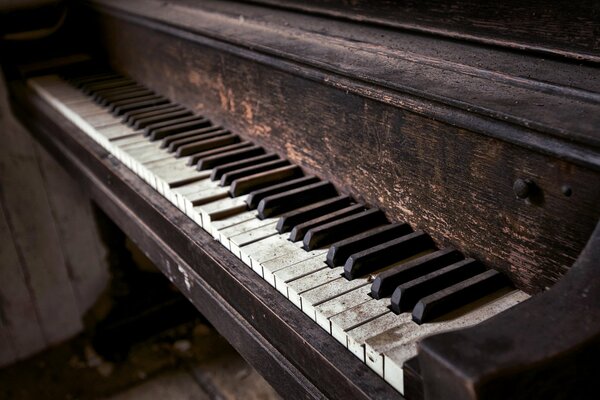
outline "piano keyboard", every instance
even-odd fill
[[[476,324],[528,298],[527,294],[513,288],[505,277],[450,248],[437,249],[427,233],[412,230],[408,224],[388,222],[383,212],[338,193],[331,183],[307,174],[300,168],[182,106],[127,78],[108,71],[89,75],[64,78],[52,75],[28,79],[28,85],[73,123],[159,192],[361,360],[402,394],[404,390],[403,363],[416,355],[418,341],[426,335]]]

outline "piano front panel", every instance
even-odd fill
[[[381,207],[392,220],[406,222],[431,234],[439,246],[450,244],[463,250],[466,254],[508,274],[518,287],[530,293],[538,292],[552,285],[567,270],[583,247],[599,216],[600,186],[588,184],[599,181],[600,173],[581,162],[570,161],[487,135],[492,130],[505,129],[516,136],[540,138],[527,128],[480,117],[475,123],[456,119],[452,109],[402,93],[385,91],[378,87],[279,59],[266,57],[202,36],[180,37],[180,31],[160,32],[158,24],[95,11],[97,25],[91,25],[113,66],[168,97],[197,111],[209,114],[213,120],[285,157],[333,183],[343,191],[374,206]],[[517,199],[512,185],[519,179],[533,180],[540,190],[527,200]],[[566,186],[572,189],[570,197],[564,194]]]

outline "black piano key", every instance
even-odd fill
[[[166,113],[180,109],[184,109],[184,107],[176,104],[171,103],[168,103],[156,106],[153,106],[146,108],[129,112],[123,114],[123,120],[127,125],[132,126],[137,119],[149,117],[154,115],[158,115]]]
[[[198,162],[197,167],[199,171],[204,170],[211,169],[217,166],[229,163],[233,161],[244,159],[266,153],[265,152],[264,148],[255,145],[249,147],[231,151],[207,157],[201,158]]]
[[[117,79],[104,81],[102,82],[82,85],[80,88],[85,94],[92,95],[94,92],[106,89],[129,86],[137,84],[136,82],[128,78],[119,78]]]
[[[133,105],[147,101],[157,100],[163,98],[162,96],[154,94],[154,95],[143,96],[137,98],[117,101],[112,103],[107,107],[113,115],[119,115],[117,110],[119,110],[123,107],[127,107],[128,106]]]
[[[138,118],[135,123],[131,124],[134,129],[144,129],[148,126],[154,124],[192,115],[192,112],[182,107],[168,113],[162,113],[142,118]]]
[[[119,96],[128,94],[133,92],[144,91],[150,91],[149,89],[141,85],[135,84],[137,85],[128,86],[121,88],[108,89],[96,92],[92,95],[92,99],[100,104],[104,101],[115,96]]]
[[[112,114],[116,116],[120,116],[128,112],[147,108],[164,104],[170,103],[169,100],[163,97],[159,96],[158,98],[154,98],[150,100],[142,101],[138,103],[135,103],[121,106],[112,111]]]
[[[425,297],[485,271],[484,266],[473,259],[469,258],[455,263],[400,285],[394,291],[391,298],[391,310],[397,314],[409,311],[413,308],[420,299]]]
[[[212,125],[209,119],[201,116],[197,116],[198,118],[189,120],[189,121],[178,124],[166,126],[166,127],[157,129],[152,132],[152,137],[159,137],[164,138],[184,132],[188,132],[192,130],[199,129],[207,128]]]
[[[78,88],[86,94],[90,94],[96,91],[105,90],[135,84],[135,82],[128,78],[121,76],[111,78],[103,79],[82,83],[78,85]]]
[[[297,188],[313,184],[320,181],[316,176],[310,175],[288,181],[271,185],[260,189],[253,190],[247,197],[246,202],[251,210],[257,208],[261,200],[267,197]]]
[[[418,258],[386,270],[377,275],[371,286],[371,296],[376,299],[380,299],[391,295],[397,286],[444,267],[457,262],[464,258],[461,253],[452,248],[445,248],[422,256]]]
[[[264,172],[275,170],[275,169],[289,165],[289,161],[282,159],[278,159],[257,164],[250,166],[240,168],[236,170],[229,171],[222,176],[220,182],[220,186],[228,186],[234,181],[245,177],[250,176]]]
[[[151,141],[160,140],[168,136],[190,130],[207,127],[211,125],[211,122],[205,117],[193,115],[189,115],[165,121],[151,124],[146,126],[144,133],[149,133],[149,137]]]
[[[253,165],[275,160],[280,158],[274,153],[267,153],[262,155],[222,165],[215,168],[212,172],[210,177],[213,181],[221,179],[222,175],[228,172],[247,167]]]
[[[168,152],[175,152],[182,146],[203,140],[226,136],[232,134],[227,130],[225,130],[220,127],[215,127],[211,126],[206,128],[194,129],[165,137],[162,141],[161,148],[168,148]]]
[[[342,195],[306,206],[282,215],[279,219],[276,228],[280,234],[290,231],[295,226],[310,220],[335,211],[350,205],[353,201],[350,197]]]
[[[233,144],[241,142],[240,136],[233,134],[224,135],[210,138],[206,138],[201,140],[197,140],[177,147],[176,154],[175,156],[178,158],[198,153],[216,148],[222,147]]]
[[[287,182],[300,177],[303,175],[301,168],[293,165],[290,165],[237,179],[232,183],[229,192],[231,197],[235,197],[275,185]]]
[[[125,76],[114,71],[109,68],[91,68],[87,67],[87,66],[83,68],[79,65],[71,69],[62,70],[61,77],[69,82],[74,83],[84,82],[96,79],[103,79],[119,77],[123,77]]]
[[[332,244],[328,251],[326,258],[326,263],[332,268],[343,265],[350,256],[350,255],[373,247],[412,232],[412,230],[408,224],[404,223],[396,223],[377,227]]]
[[[113,73],[108,72],[106,73],[101,73],[79,77],[74,78],[66,77],[63,78],[72,85],[78,88],[86,84],[89,84],[95,82],[110,80],[110,79],[123,78],[123,76]]]
[[[295,242],[303,239],[307,232],[311,229],[343,218],[360,212],[365,210],[365,206],[362,204],[354,204],[349,206],[312,219],[301,223],[294,226],[290,233],[289,240]]]
[[[420,299],[414,308],[412,314],[413,321],[418,324],[429,322],[441,316],[484,297],[510,285],[509,280],[502,274],[494,270],[489,270]]]
[[[198,163],[201,159],[215,155],[246,148],[254,146],[253,142],[246,141],[242,141],[242,142],[203,152],[195,154],[189,157],[187,164],[191,166],[196,165],[196,170],[201,170]]]
[[[95,101],[102,106],[107,107],[114,103],[124,100],[128,100],[136,98],[144,97],[149,96],[156,95],[153,91],[146,89],[139,89],[137,90],[125,91],[121,93],[117,94],[99,96],[94,98]]]
[[[277,216],[290,211],[319,201],[331,197],[338,196],[335,188],[330,182],[324,181],[269,196],[262,199],[257,207],[258,213],[258,218],[263,219],[269,217]]]
[[[394,264],[428,249],[433,249],[434,245],[430,237],[421,231],[417,231],[378,245],[366,250],[361,251],[353,254],[349,257],[344,265],[344,276],[350,280],[376,271]]]
[[[357,234],[366,230],[388,223],[383,212],[378,209],[370,209],[358,214],[346,217],[336,221],[332,222],[310,229],[306,234],[303,240],[303,248],[308,251],[331,244]]]

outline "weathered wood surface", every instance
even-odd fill
[[[362,22],[366,21],[387,26],[430,33],[443,36],[492,44],[518,49],[534,50],[579,59],[599,60],[600,46],[598,39],[600,20],[600,7],[597,1],[589,0],[561,1],[550,4],[533,0],[522,0],[504,1],[500,3],[485,3],[473,0],[433,1],[417,1],[413,0],[398,2],[391,1],[347,0],[249,0],[254,2],[333,16]]]
[[[15,83],[14,90],[19,117],[53,155],[69,172],[104,211],[175,284],[213,325],[280,393],[293,398],[386,398],[402,397],[298,309],[288,302],[282,301],[275,289],[263,280],[165,199],[102,149],[43,100],[28,90],[20,83]]]
[[[600,211],[600,175],[595,168],[598,155],[591,144],[585,151],[588,162],[567,160],[574,154],[582,154],[565,141],[558,144],[549,132],[533,131],[528,124],[504,126],[501,119],[479,119],[475,122],[464,111],[447,109],[441,114],[435,114],[436,105],[425,103],[416,107],[411,94],[387,91],[376,86],[288,63],[289,59],[268,58],[186,30],[177,30],[143,18],[133,21],[128,17],[101,17],[99,39],[115,67],[174,99],[222,123],[236,133],[245,135],[325,178],[359,199],[382,208],[393,221],[403,220],[430,233],[440,245],[454,245],[465,253],[507,273],[519,287],[531,293],[546,289],[559,279],[573,262],[591,233]],[[516,199],[512,186],[517,178],[533,179],[542,193],[533,202]],[[587,131],[591,114],[576,118],[572,113],[568,122],[572,128]],[[543,118],[560,110],[552,108],[530,118],[541,118],[538,128],[546,123]],[[499,126],[509,132],[503,137],[488,134]],[[596,141],[592,131],[576,140]],[[569,198],[561,192],[566,184],[573,189]],[[519,137],[528,143],[514,144],[511,137]],[[173,9],[164,11],[165,18],[172,16]],[[597,111],[594,100],[587,104]],[[543,147],[556,144],[552,151]]]
[[[66,339],[81,331],[83,316],[95,302],[108,281],[108,270],[97,234],[89,200],[59,166],[43,149],[39,149],[28,133],[14,119],[9,111],[3,82],[0,91],[0,128],[2,132],[2,144],[0,148],[0,255],[0,337],[7,340],[0,340],[0,366],[24,358],[50,345]]]

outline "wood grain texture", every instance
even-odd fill
[[[484,3],[472,0],[434,1],[398,1],[380,0],[376,1],[358,0],[286,0],[282,1],[264,0],[250,0],[254,2],[333,16],[359,21],[364,21],[399,28],[431,33],[444,36],[514,48],[536,50],[552,54],[580,59],[598,60],[600,49],[599,35],[600,9],[598,3],[592,0],[585,0],[553,2],[552,5],[534,0],[517,0],[498,3]]]
[[[540,291],[556,282],[573,262],[591,233],[599,214],[597,205],[600,200],[599,173],[572,163],[410,112],[405,109],[282,71],[275,65],[251,61],[234,55],[216,43],[206,46],[112,18],[106,18],[100,38],[107,48],[109,58],[116,68],[233,130],[260,143],[332,182],[345,191],[368,203],[383,208],[393,221],[403,220],[430,233],[440,245],[454,245],[465,253],[507,273],[519,287],[531,293]],[[543,195],[536,204],[516,199],[511,186],[517,178],[531,178],[541,188]],[[570,185],[574,191],[572,197],[565,197],[560,190],[563,185]]]

